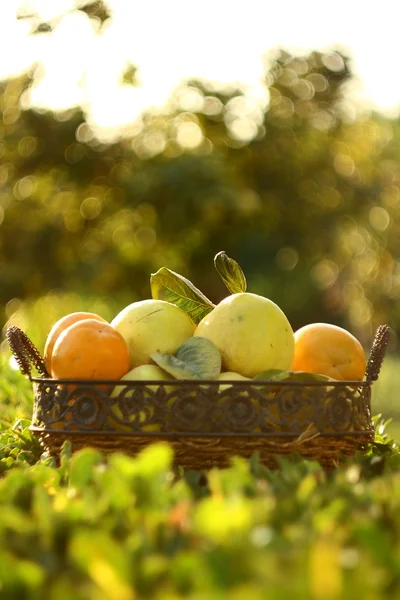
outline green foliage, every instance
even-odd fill
[[[30,468],[26,463],[8,470],[0,481],[0,579],[4,596],[9,599],[32,598],[179,598],[264,598],[266,588],[271,598],[286,598],[296,593],[302,597],[349,599],[373,593],[375,598],[388,598],[399,591],[396,529],[399,525],[399,500],[400,476],[397,446],[384,440],[385,451],[357,458],[333,473],[325,473],[318,464],[294,458],[282,460],[279,471],[273,472],[263,467],[255,456],[249,461],[236,458],[228,470],[210,470],[206,483],[194,473],[185,473],[172,467],[172,451],[167,444],[154,444],[143,451],[134,459],[118,453],[107,457],[89,448],[71,456],[68,446],[64,447],[58,468],[45,457]],[[379,474],[376,470],[376,460],[380,461]]]
[[[27,303],[41,297],[50,305],[72,294],[76,299],[93,296],[93,303],[113,315],[129,303],[150,296],[149,276],[164,266],[192,280],[214,304],[227,295],[222,282],[209,266],[210,258],[222,248],[243,266],[250,291],[272,298],[288,316],[294,329],[310,321],[330,321],[349,328],[368,346],[377,325],[387,321],[396,333],[400,331],[398,218],[400,207],[398,154],[400,137],[399,122],[372,115],[351,119],[351,106],[345,91],[350,76],[347,59],[336,53],[325,55],[315,51],[305,58],[281,53],[270,59],[264,80],[271,99],[267,111],[260,108],[238,88],[222,93],[206,82],[192,81],[180,87],[171,101],[171,114],[145,114],[142,131],[109,144],[100,143],[78,109],[65,115],[21,110],[19,99],[31,82],[27,76],[1,83],[0,104],[5,117],[0,125],[1,158],[0,177],[0,260],[3,268],[0,301],[6,308],[0,321],[24,319]],[[180,144],[179,130],[188,124],[199,128],[204,139],[195,149]],[[191,112],[180,106],[189,94],[199,99],[197,110]]]
[[[400,594],[398,532],[400,525],[400,450],[389,434],[390,426],[380,415],[375,417],[376,439],[365,454],[356,456],[334,471],[326,474],[316,462],[303,460],[298,456],[281,460],[279,470],[271,471],[263,466],[255,454],[249,461],[235,457],[227,470],[212,470],[207,474],[174,468],[172,450],[167,443],[152,444],[134,458],[118,453],[107,456],[88,448],[72,455],[70,445],[64,444],[59,463],[44,453],[27,428],[31,405],[31,383],[3,363],[0,391],[2,414],[0,438],[0,596],[8,600],[33,599],[154,599],[177,598],[221,600],[228,597],[237,600],[275,598],[284,600],[291,597],[344,600],[369,597],[379,600],[394,598]],[[399,369],[397,363],[390,366],[392,375]],[[372,398],[376,406],[383,406],[379,398]]]
[[[22,418],[26,418],[32,412],[32,384],[20,374],[21,372],[10,367],[5,354],[0,354],[0,423],[4,422],[5,424],[9,425],[17,419]]]

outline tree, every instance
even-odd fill
[[[270,98],[267,110],[257,105],[240,89],[219,90],[205,81],[189,81],[175,91],[170,115],[144,114],[141,132],[108,145],[99,143],[79,110],[72,110],[67,116],[20,110],[19,98],[30,81],[27,77],[5,82],[0,91],[4,119],[0,131],[3,163],[0,169],[2,218],[0,244],[3,286],[0,293],[3,304],[12,298],[32,298],[54,289],[112,297],[121,305],[150,295],[149,274],[164,265],[185,275],[217,303],[226,293],[211,265],[214,254],[223,249],[241,263],[247,275],[250,290],[273,298],[286,312],[295,328],[309,321],[331,321],[351,328],[365,341],[370,339],[377,324],[387,321],[399,332],[400,263],[396,218],[400,209],[398,182],[400,175],[396,159],[399,141],[399,125],[373,115],[352,121],[347,114],[345,89],[350,76],[347,58],[337,53],[326,55],[314,51],[308,57],[295,57],[281,51],[270,64],[265,76]]]

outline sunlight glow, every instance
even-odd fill
[[[15,357],[13,356],[12,355],[9,359],[9,364],[10,368],[16,371],[18,371],[20,367],[19,366]]]
[[[238,138],[249,139],[257,121],[257,108],[268,103],[268,94],[263,83],[265,52],[278,46],[304,53],[312,49],[324,50],[339,48],[351,55],[353,71],[361,83],[355,91],[361,104],[395,115],[400,103],[400,81],[396,74],[396,60],[400,50],[400,40],[396,30],[400,17],[400,5],[389,0],[381,0],[378,7],[359,0],[341,0],[323,6],[320,0],[290,0],[284,4],[247,0],[245,5],[226,0],[204,0],[188,4],[182,0],[144,0],[140,1],[108,0],[111,17],[101,28],[83,12],[71,11],[78,3],[71,0],[8,0],[0,5],[0,48],[3,58],[0,64],[0,79],[14,76],[37,64],[37,79],[26,102],[34,106],[59,110],[81,105],[86,113],[89,124],[98,128],[106,135],[115,129],[135,121],[144,109],[163,109],[175,88],[184,80],[200,78],[222,85],[240,85],[252,101],[254,115],[247,112],[232,119],[231,128]],[[17,20],[16,15],[21,10],[26,16],[37,11],[42,19],[57,18],[53,34],[30,35],[32,24],[29,19]],[[128,63],[138,67],[138,87],[123,84],[121,76]],[[192,111],[199,99],[194,95],[183,100]],[[323,86],[322,80],[312,84]]]

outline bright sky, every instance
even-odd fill
[[[353,68],[361,83],[359,96],[378,110],[394,115],[400,105],[400,79],[398,75],[400,4],[397,0],[381,0],[377,3],[366,0],[285,0],[245,0],[107,0],[113,18],[98,36],[89,18],[83,13],[68,14],[60,19],[53,34],[30,36],[29,20],[17,20],[16,15],[21,7],[40,14],[42,19],[49,19],[73,8],[76,0],[0,0],[0,79],[22,72],[36,61],[42,64],[40,82],[33,88],[30,100],[34,105],[62,110],[82,103],[90,121],[107,130],[131,121],[146,107],[163,105],[172,91],[182,79],[199,77],[220,82],[241,82],[247,86],[250,94],[266,102],[265,90],[261,84],[263,72],[262,54],[271,48],[284,47],[294,50],[327,49],[340,46],[349,52],[353,60]],[[119,77],[128,60],[138,65],[141,87],[121,86]]]

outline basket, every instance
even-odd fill
[[[168,441],[173,448],[175,464],[190,469],[197,470],[229,466],[231,457],[238,455],[247,458],[257,452],[262,463],[271,468],[277,468],[279,457],[297,453],[307,459],[315,460],[328,469],[335,467],[344,458],[363,451],[374,438],[374,430],[371,418],[371,386],[378,378],[389,337],[389,326],[381,325],[376,332],[363,381],[302,382],[286,381],[279,382],[250,380],[231,381],[185,380],[162,381],[78,380],[56,380],[49,377],[41,354],[24,332],[17,327],[7,329],[8,342],[23,374],[29,377],[34,389],[34,408],[30,430],[38,437],[43,448],[57,458],[63,443],[69,439],[73,451],[89,446],[105,453],[119,451],[134,455],[153,441]],[[32,366],[36,368],[40,376],[32,376]]]

